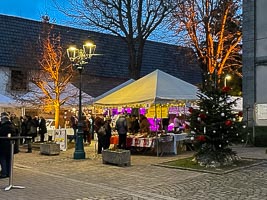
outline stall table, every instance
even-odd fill
[[[177,134],[171,133],[166,134],[172,136],[173,136],[174,139],[172,144],[171,142],[169,148],[173,150],[172,151],[176,156],[177,154],[177,147],[180,143],[185,141],[187,136],[189,135],[186,133]]]
[[[162,155],[165,153],[172,154],[177,154],[176,146],[176,141],[174,141],[174,136],[170,135],[167,135],[163,137],[157,137],[159,138],[154,137],[148,138],[150,137],[133,137],[129,136],[127,137],[126,146],[128,148],[132,148],[145,150],[143,151],[146,152],[150,149],[159,153]],[[118,135],[112,135],[110,140],[110,144],[117,145],[118,143]],[[155,141],[158,141],[158,144],[157,142]]]

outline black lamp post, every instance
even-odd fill
[[[82,111],[82,90],[81,92],[82,84],[82,72],[84,68],[84,65],[88,63],[87,61],[89,61],[94,54],[94,53],[96,46],[92,41],[89,41],[84,44],[82,49],[78,49],[74,46],[69,47],[67,50],[67,54],[70,60],[79,72],[80,77],[79,88],[79,103],[78,124],[78,130],[75,142],[75,146],[74,159],[85,159],[85,154],[83,142],[83,132]]]

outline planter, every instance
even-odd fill
[[[120,167],[125,166],[130,166],[131,164],[131,157],[130,150],[126,150],[119,149],[115,150],[103,150],[102,153],[102,159],[104,164],[114,164],[120,166]]]
[[[59,155],[60,153],[60,144],[52,143],[43,143],[45,144],[41,144],[40,147],[40,152],[41,154],[50,155]]]

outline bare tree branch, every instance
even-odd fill
[[[237,0],[177,0],[178,4],[176,11],[173,13],[171,29],[176,30],[177,34],[181,34],[186,35],[185,39],[185,43],[194,49],[197,55],[203,71],[213,73],[216,69],[219,76],[225,71],[231,71],[236,72],[240,77],[240,69],[238,74],[236,69],[238,69],[241,65],[240,52],[241,54],[241,42],[242,34],[241,30],[242,26],[241,13],[241,2]]]
[[[72,6],[70,9],[66,10],[58,5],[55,0],[54,1],[57,5],[58,9],[66,15],[75,19],[82,25],[88,26],[89,29],[113,34],[119,37],[127,44],[129,56],[129,76],[135,79],[139,78],[142,64],[144,46],[146,41],[154,30],[155,31],[164,20],[176,7],[176,0],[142,0],[144,1],[136,0],[81,0],[83,1],[75,0],[68,0]]]

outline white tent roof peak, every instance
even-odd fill
[[[175,77],[164,72],[160,70],[155,70],[149,74],[139,79],[134,82],[129,84],[113,93],[102,98],[95,102],[96,105],[103,105],[110,106],[126,105],[142,103],[164,103],[183,100],[194,100],[198,99],[197,95],[198,89],[197,87],[193,85]]]
[[[135,81],[134,79],[129,79],[129,80],[117,86],[106,92],[95,98],[94,97],[94,101],[96,101],[114,92],[131,83]]]

